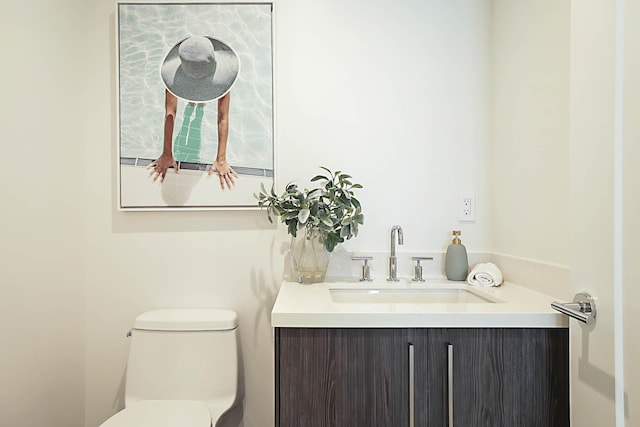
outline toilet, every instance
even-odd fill
[[[136,318],[131,334],[131,343],[126,375],[125,396],[125,408],[104,422],[100,427],[214,427],[222,414],[231,409],[237,399],[238,385],[237,314],[233,311],[218,309],[164,309],[145,312]]]

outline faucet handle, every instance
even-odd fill
[[[421,264],[422,259],[423,260],[433,260],[433,257],[428,257],[414,256],[416,257],[412,257],[412,260],[416,262],[415,266],[414,267],[414,277],[411,281],[418,282],[423,282],[425,281],[423,277],[423,268]]]
[[[354,261],[363,261],[363,263],[361,273],[360,281],[370,281],[372,280],[370,276],[370,268],[369,261],[373,260],[373,256],[356,256],[351,258]]]

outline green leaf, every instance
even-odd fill
[[[288,225],[288,234],[289,234],[294,237],[298,236],[297,235],[297,231],[298,227],[297,221],[291,221]]]
[[[364,223],[364,218],[360,201],[355,197],[354,190],[361,189],[362,185],[352,183],[352,176],[339,170],[333,172],[325,166],[319,166],[324,173],[315,175],[310,181],[317,183],[315,188],[302,190],[295,182],[288,183],[280,196],[276,195],[273,184],[269,193],[266,189],[264,183],[260,183],[260,191],[252,194],[258,201],[258,206],[266,209],[267,217],[272,224],[277,218],[287,226],[288,233],[295,237],[299,229],[305,229],[307,233],[314,233],[320,236],[321,241],[327,249],[332,251],[340,243],[357,235],[359,229],[358,225]]]
[[[325,242],[325,247],[327,251],[332,252],[339,243],[341,243],[342,239],[338,238],[334,233],[328,233]]]
[[[284,215],[283,214],[285,220],[290,220],[296,218],[298,218],[299,212],[300,211],[294,210],[286,212]]]
[[[319,203],[316,201],[314,201],[310,206],[310,215],[313,217],[317,216],[319,209]]]
[[[298,220],[300,223],[301,224],[305,224],[307,221],[310,215],[310,209],[306,209],[306,208],[300,210],[298,216]]]
[[[324,193],[322,189],[317,188],[312,190],[307,194],[307,197],[310,199],[316,199],[321,198]]]
[[[326,218],[321,218],[321,222],[326,225],[330,227],[332,227],[334,226],[334,222],[328,217],[324,217]]]
[[[339,196],[338,198],[338,202],[343,206],[350,207],[350,199],[343,194],[344,195]]]

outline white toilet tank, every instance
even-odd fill
[[[133,329],[126,376],[125,403],[127,407],[144,400],[186,400],[203,401],[211,408],[228,409],[235,401],[238,389],[238,350],[236,330],[238,325],[236,312],[229,310],[207,309],[170,309],[149,311],[137,317]]]

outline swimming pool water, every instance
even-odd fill
[[[230,126],[226,161],[235,166],[273,170],[273,99],[272,32],[271,3],[221,4],[133,4],[121,3],[118,7],[120,157],[145,158],[157,158],[162,151],[165,88],[162,83],[159,70],[164,57],[174,44],[189,36],[206,35],[219,39],[233,48],[240,58],[240,73],[231,91]],[[198,120],[200,134],[198,138],[200,149],[196,151],[183,148],[176,151],[177,160],[213,163],[217,149],[217,101],[206,104]],[[192,119],[187,102],[179,99],[173,140],[188,137],[179,133],[189,125],[183,121]],[[188,136],[195,141],[195,135]]]

